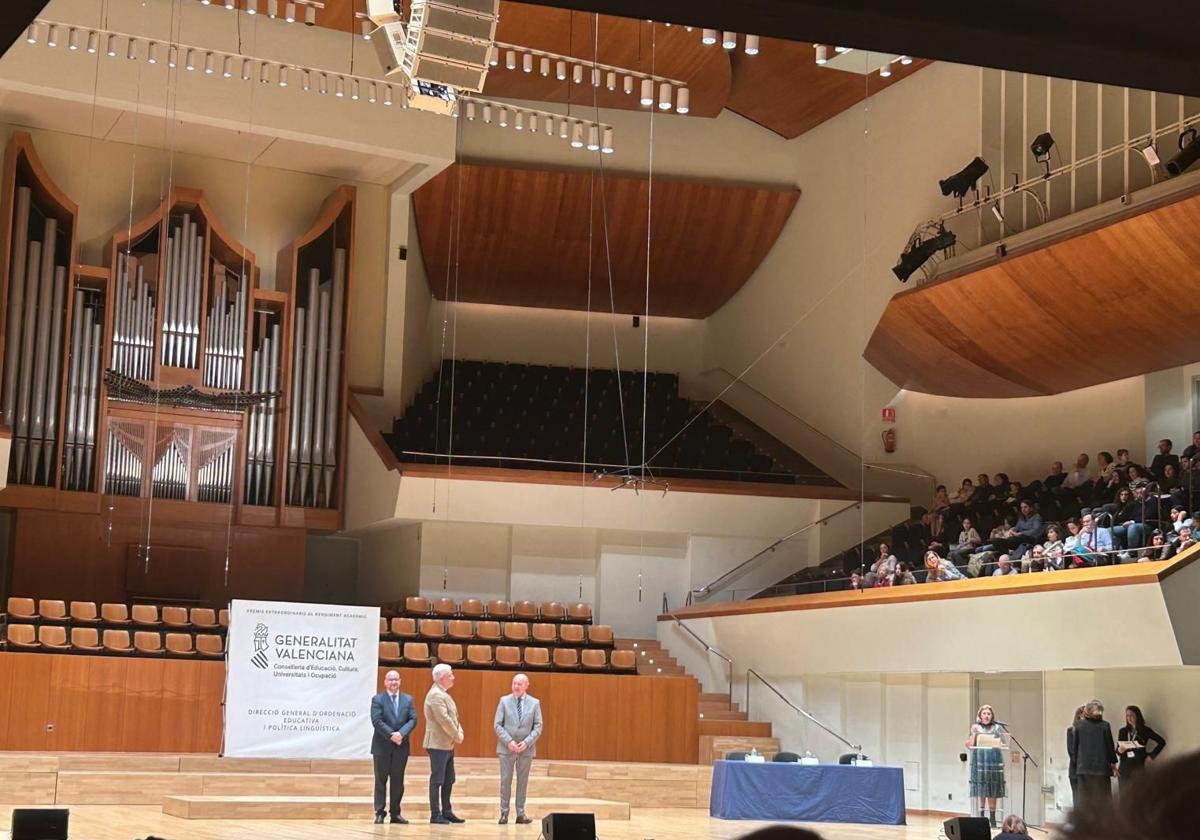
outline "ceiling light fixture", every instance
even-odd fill
[[[672,89],[670,84],[664,82],[659,85],[659,95],[658,106],[660,110],[669,110],[672,106]]]
[[[544,56],[539,59],[539,72],[541,76],[546,77],[550,76],[550,68],[551,70],[550,59]]]
[[[26,31],[26,42],[30,44],[37,44],[37,29],[36,24],[30,24]]]
[[[354,79],[351,81],[350,92],[350,97],[352,101],[358,101],[360,98],[360,83],[358,79]]]
[[[606,79],[606,86],[609,91],[615,91],[617,86],[617,74],[613,71],[608,71]]]
[[[879,68],[879,74],[881,78],[887,78],[891,76],[892,72],[889,64],[886,63]]]
[[[270,65],[265,62],[260,65],[260,72],[259,79],[261,84],[268,84],[270,81]]]
[[[912,65],[913,61],[912,57],[905,55],[901,55],[899,59],[900,64],[905,66]]]
[[[689,113],[690,107],[690,94],[688,88],[684,87],[678,90],[676,96],[676,112],[681,115]]]
[[[533,69],[533,54],[527,53],[523,55],[522,64],[522,70],[526,73],[531,73]]]
[[[114,57],[117,55],[116,48],[116,36],[112,34],[108,34],[106,41],[106,55],[109,57]],[[188,67],[189,71],[194,67]]]
[[[321,73],[318,78],[318,93],[321,95],[326,95],[328,91],[328,78],[325,73]]]
[[[86,52],[93,54],[97,53],[98,43],[98,33],[91,31],[88,34]]]
[[[156,42],[149,42],[147,50],[147,63],[153,65],[157,64],[158,60],[157,51],[158,46]]]
[[[267,10],[267,14],[270,19],[275,19],[278,15],[278,0],[267,0],[266,6]]]
[[[733,50],[737,47],[736,33],[728,31],[724,31],[722,37],[722,47],[727,50]]]
[[[583,80],[583,69],[582,65],[574,65],[572,72],[572,79],[575,84],[581,84]]]
[[[305,92],[309,92],[311,88],[311,74],[309,70],[306,69],[301,72],[301,89]]]
[[[516,55],[514,50],[507,50],[505,62],[506,69],[511,70],[515,69],[516,65]]]
[[[344,77],[338,76],[335,81],[335,96],[338,98],[343,98],[345,94],[345,82]]]
[[[653,91],[653,80],[648,78],[643,78],[641,82],[640,100],[640,104],[644,106],[651,106],[654,104]]]
[[[194,53],[193,49],[187,49],[185,55],[185,69],[188,71],[194,71],[196,67]]]
[[[54,25],[50,25],[48,28],[47,39],[47,46],[52,48],[57,46],[58,38],[58,27]]]
[[[583,139],[583,124],[579,122],[575,122],[572,129],[571,141],[570,146],[577,149],[583,148],[584,144]]]
[[[468,101],[466,105],[466,116],[469,121],[474,121],[476,117],[476,107],[474,101]]]
[[[605,154],[611,154],[614,152],[613,141],[613,127],[604,127],[602,135],[601,152]]]
[[[560,139],[568,139],[570,132],[567,118],[560,118],[558,132]]]
[[[525,127],[524,113],[519,110],[515,112],[514,127],[516,131],[523,131]]]
[[[369,104],[375,104],[377,101],[377,84],[371,81],[368,85],[368,93],[367,100]],[[472,110],[475,104],[471,103]]]
[[[706,28],[702,30],[702,44],[707,45],[712,45],[717,43],[717,31],[714,29],[708,29]]]
[[[279,87],[284,88],[288,86],[288,66],[281,66],[279,71],[278,82]]]
[[[623,90],[626,95],[632,95],[634,88],[634,79],[632,76],[626,75],[623,82]]]
[[[824,45],[818,43],[815,47],[816,64],[823,65],[827,63],[828,59],[828,48]]]
[[[969,191],[977,191],[977,183],[980,177],[987,173],[989,167],[983,159],[977,156],[960,171],[944,179],[939,180],[939,186],[943,195],[948,196],[953,195],[961,200]]]
[[[167,59],[167,64],[169,68],[173,69],[177,67],[178,59],[178,50],[174,45],[168,48]]]
[[[372,27],[370,19],[363,19],[360,25],[360,33],[363,39],[367,41],[371,41]],[[310,11],[313,7],[309,7]]]
[[[78,31],[73,27],[69,29],[68,36],[68,49],[71,51],[78,51]]]
[[[383,102],[384,106],[392,106],[392,89],[391,85],[384,85],[384,95]]]
[[[231,56],[225,56],[223,60],[223,65],[222,76],[225,78],[231,78],[233,74],[232,69],[232,64],[233,60]]]
[[[482,119],[485,124],[490,124],[492,121],[492,106],[489,104],[484,104],[482,111]]]
[[[565,61],[560,60],[556,62],[556,77],[559,81],[563,81],[567,79],[567,66]]]
[[[287,2],[285,6],[285,22],[290,24],[295,22],[296,16],[296,6],[295,2]]]
[[[748,35],[745,36],[745,45],[744,50],[746,55],[751,55],[751,56],[759,54],[760,48],[760,37],[757,35]]]
[[[305,7],[305,25],[310,26],[315,26],[316,22],[316,7],[310,5]],[[364,19],[360,28],[364,39],[369,40],[371,28],[369,20]]]
[[[127,60],[137,60],[137,41],[134,39],[129,39],[127,42],[126,56]]]
[[[230,10],[236,10],[236,0],[224,0],[224,5],[225,9]]]
[[[241,79],[244,81],[250,81],[252,70],[252,61],[249,59],[243,59],[241,70]]]
[[[499,127],[508,127],[508,111],[506,107],[502,107],[499,109],[498,120]]]
[[[600,150],[599,133],[599,128],[596,124],[589,125],[588,134],[588,138],[587,149],[594,152]]]
[[[247,14],[252,15],[257,14],[258,10],[258,0],[246,0],[245,5]]]
[[[835,46],[835,53],[841,54],[850,51],[851,48],[846,47],[842,46]]]
[[[600,87],[602,77],[602,73],[600,69],[594,66],[591,71],[591,82],[593,87]]]
[[[497,49],[494,44],[488,47],[488,64],[493,67],[497,66],[499,62],[499,54]]]
[[[204,71],[206,75],[211,75],[215,72],[214,62],[215,60],[212,53],[206,53],[204,67]]]

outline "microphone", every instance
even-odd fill
[[[1008,724],[1007,723],[1003,721],[996,720],[993,722],[997,725],[998,725],[1007,729],[1008,728]]]

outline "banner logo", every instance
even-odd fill
[[[250,661],[257,667],[261,669],[265,669],[269,667],[269,661],[266,652],[269,646],[268,639],[268,629],[266,625],[260,622],[255,628],[252,642],[255,652]]]

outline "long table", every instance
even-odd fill
[[[796,763],[760,763],[720,760],[715,762],[710,798],[710,816],[726,819],[777,820],[905,825],[905,800],[902,768],[889,766],[865,767],[845,765],[804,765]]]

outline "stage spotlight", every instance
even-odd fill
[[[922,241],[918,240],[903,252],[897,265],[893,268],[893,272],[901,282],[907,282],[910,276],[934,255],[938,251],[952,247],[956,242],[956,237],[954,233],[943,228],[932,238]]]
[[[1031,144],[1030,151],[1038,161],[1048,156],[1050,150],[1054,145],[1054,140],[1050,132],[1044,132],[1036,137]]]
[[[953,175],[939,181],[940,190],[944,196],[953,195],[957,198],[962,198],[970,191],[976,189],[977,182],[988,170],[988,166],[982,158],[976,156],[970,163],[961,170]]]
[[[1197,129],[1193,127],[1181,133],[1179,140],[1180,151],[1166,164],[1166,171],[1172,178],[1180,175],[1200,159],[1200,142],[1197,138]]]

